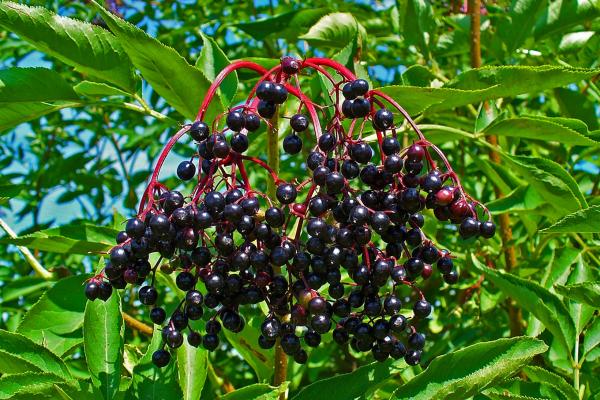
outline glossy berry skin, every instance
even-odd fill
[[[414,304],[413,309],[415,316],[422,318],[425,318],[429,316],[431,312],[432,308],[430,303],[423,299],[419,300]]]
[[[352,113],[355,119],[356,118],[360,118],[365,117],[369,114],[371,107],[371,103],[366,99],[362,98],[358,98],[353,101],[352,106]]]
[[[85,290],[85,294],[88,300],[92,301],[98,298],[99,292],[99,284],[93,281],[91,281],[86,284]]]
[[[260,118],[257,114],[251,113],[247,113],[245,114],[244,115],[244,122],[243,126],[247,131],[252,132],[257,131],[260,126]]]
[[[165,321],[166,317],[166,313],[164,309],[159,307],[154,307],[150,312],[150,318],[154,324],[160,325]]]
[[[190,332],[187,336],[187,340],[190,345],[194,347],[199,347],[202,343],[202,336],[197,332]]]
[[[257,106],[257,111],[260,116],[267,119],[271,119],[275,114],[276,110],[276,106],[275,103],[268,101],[260,100]]]
[[[125,230],[128,236],[128,237],[135,238],[139,238],[143,236],[146,228],[144,222],[137,218],[132,218],[127,221]]]
[[[235,132],[239,132],[244,128],[244,124],[245,120],[243,112],[240,110],[235,110],[229,112],[226,118],[226,123],[229,129]]]
[[[465,239],[473,237],[479,234],[480,228],[480,222],[470,216],[462,221],[459,227],[459,232],[461,236]]]
[[[279,201],[283,204],[291,204],[295,200],[297,196],[297,192],[295,187],[291,184],[284,183],[279,185],[276,190],[276,196]]]
[[[282,71],[287,74],[289,75],[293,75],[299,72],[299,71],[301,67],[301,61],[289,56],[284,56],[281,60]]]
[[[377,111],[373,117],[372,125],[375,129],[380,131],[384,131],[392,127],[393,123],[393,115],[388,109],[382,108]]]
[[[195,176],[196,169],[195,165],[191,162],[187,161],[183,161],[178,165],[177,170],[177,176],[182,180],[186,181],[191,179]]]
[[[487,239],[488,239],[494,236],[496,229],[496,227],[494,223],[490,221],[487,221],[480,224],[480,232],[481,236]]]
[[[158,293],[154,287],[150,286],[145,286],[139,289],[138,295],[140,302],[145,305],[154,305],[158,297]]]
[[[295,154],[299,153],[302,149],[303,144],[302,140],[298,135],[294,134],[290,134],[284,138],[283,144],[283,148],[286,153],[291,154]]]
[[[422,351],[418,350],[409,349],[404,357],[405,360],[408,365],[412,365],[413,366],[419,364],[421,356],[421,352]]]
[[[152,356],[152,361],[154,365],[160,368],[164,367],[169,364],[171,358],[169,352],[165,350],[161,349],[154,352]]]
[[[363,79],[356,79],[358,80],[354,80],[351,84],[351,89],[354,96],[363,96],[367,93],[369,89],[369,85],[367,81]]]
[[[190,128],[188,129],[188,133],[195,141],[200,142],[208,138],[210,132],[209,128],[207,124],[201,121],[196,121],[191,124]]]
[[[242,153],[246,151],[248,149],[249,145],[248,139],[246,135],[242,134],[236,134],[238,135],[234,135],[231,139],[231,149],[238,153]],[[220,155],[216,154],[214,154],[218,156]]]
[[[373,155],[373,151],[371,147],[367,143],[363,142],[359,142],[352,145],[350,149],[350,155],[353,160],[359,163],[364,164],[368,163],[371,159]]]
[[[309,121],[308,119],[305,115],[301,114],[296,114],[290,118],[290,125],[292,129],[296,132],[301,132],[305,131],[308,127],[309,125]]]

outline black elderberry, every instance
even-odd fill
[[[205,349],[209,351],[213,351],[218,347],[219,343],[219,338],[217,334],[211,333],[209,333],[203,337],[202,344]]]
[[[152,286],[145,286],[139,289],[138,295],[140,302],[145,305],[154,305],[158,297],[158,293],[156,289]]]
[[[245,134],[235,134],[231,139],[231,149],[238,153],[243,153],[248,149],[249,145],[248,139]],[[218,157],[223,158],[229,153],[226,150],[224,145],[221,153],[219,150],[218,154],[215,150],[215,155]]]
[[[459,232],[461,236],[466,239],[478,235],[480,230],[480,222],[474,218],[468,217],[463,220],[459,227]]]
[[[494,236],[496,229],[496,227],[494,223],[490,221],[487,221],[480,224],[480,233],[482,237],[486,238],[490,238]]]
[[[155,351],[152,355],[152,361],[154,365],[160,368],[164,367],[169,364],[170,360],[170,356],[169,352],[163,349],[162,349]]]
[[[260,116],[264,118],[268,119],[272,118],[275,114],[277,109],[275,103],[269,101],[261,100],[258,103],[257,107],[257,111]]]
[[[430,315],[432,308],[430,303],[423,299],[416,301],[413,307],[413,310],[416,316],[421,318],[425,318]]]
[[[257,114],[251,113],[248,113],[244,114],[244,128],[250,132],[252,132],[257,131],[260,126],[260,118]]]
[[[393,115],[388,109],[382,108],[377,111],[373,117],[373,121],[372,122],[375,129],[380,131],[384,131],[392,127],[393,123]],[[398,148],[390,153],[386,152],[386,147],[384,147],[384,151],[386,155],[396,152],[400,150],[399,143]]]
[[[201,121],[195,121],[188,130],[189,134],[195,141],[200,142],[208,138],[210,132],[207,124]]]
[[[281,341],[281,346],[284,352],[288,355],[294,355],[300,348],[300,341],[298,337],[296,335],[292,334],[286,334],[282,336]]]
[[[244,122],[245,120],[243,112],[240,110],[234,110],[229,112],[226,118],[226,123],[229,129],[233,131],[237,132],[241,131],[244,127]]]
[[[404,357],[405,360],[408,365],[412,365],[413,366],[419,364],[421,356],[421,352],[422,351],[418,350],[409,349]]]
[[[150,312],[150,317],[151,321],[155,324],[160,325],[165,321],[166,317],[166,313],[164,309],[160,307],[154,307]]]
[[[354,100],[353,99],[352,108],[352,113],[355,119],[356,118],[360,118],[365,117],[369,114],[371,108],[371,104],[368,99],[362,98],[358,98]]]
[[[277,187],[276,194],[277,199],[283,204],[288,204],[293,203],[297,196],[296,188],[291,184],[285,183],[281,184]]]
[[[294,134],[290,134],[284,138],[283,144],[283,148],[286,153],[291,154],[295,154],[299,153],[302,149],[303,144],[302,140],[298,135]]]
[[[308,118],[305,115],[301,114],[295,114],[290,120],[290,124],[292,129],[296,132],[302,132],[306,130],[308,128],[309,124]]]
[[[86,284],[85,290],[85,294],[88,299],[92,301],[98,298],[100,289],[99,288],[99,284],[93,281],[91,281]]]
[[[363,96],[367,93],[369,89],[369,85],[367,81],[363,79],[358,79],[351,82],[351,86],[352,94],[355,96]]]

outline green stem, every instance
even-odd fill
[[[574,372],[574,387],[575,389],[579,394],[580,390],[579,391],[580,383],[580,378],[579,351],[579,339],[577,336],[576,338],[574,350],[574,360],[573,364]]]
[[[279,149],[278,126],[278,117],[277,112],[274,117],[270,120],[271,126],[268,130],[267,135],[267,163],[273,170],[278,176],[279,172]],[[275,198],[276,188],[275,183],[271,178],[267,182],[267,195],[271,198]]]
[[[36,273],[38,275],[44,279],[49,280],[53,278],[53,274],[44,268],[41,264],[27,248],[22,246],[16,246],[23,255],[32,268]],[[17,235],[4,220],[0,217],[0,227],[13,239],[17,238]]]

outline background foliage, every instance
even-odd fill
[[[471,69],[470,19],[461,1],[406,0],[371,2],[311,1],[177,2],[106,1],[111,13],[90,2],[38,1],[21,3],[0,2],[0,210],[5,235],[0,239],[0,398],[111,399],[115,398],[274,399],[287,390],[294,399],[316,399],[327,391],[332,399],[367,398],[419,399],[600,398],[600,279],[600,240],[600,150],[598,70],[600,6],[597,0],[522,0],[485,2],[481,9],[482,69]],[[134,208],[160,148],[179,125],[193,117],[210,82],[229,60],[252,58],[268,66],[287,54],[300,57],[325,55],[341,61],[397,99],[415,117],[427,136],[447,153],[467,189],[510,225],[488,243],[457,241],[448,225],[426,225],[427,234],[454,251],[462,264],[460,285],[450,288],[436,278],[429,279],[427,291],[437,296],[423,367],[409,367],[403,362],[377,364],[333,343],[313,351],[306,366],[291,365],[286,383],[276,388],[269,386],[273,368],[273,355],[254,347],[259,310],[253,310],[243,335],[234,335],[213,355],[186,345],[178,350],[177,362],[160,371],[153,368],[149,357],[161,339],[151,331],[145,309],[136,306],[136,295],[126,289],[106,303],[84,301],[82,284]],[[238,101],[257,77],[242,73],[226,81],[220,93],[221,106]],[[284,179],[304,173],[304,167],[285,158],[280,162]],[[324,83],[311,75],[302,77],[317,98]],[[248,150],[260,155],[265,139],[258,134]],[[255,186],[266,185],[258,172],[250,174]],[[179,156],[171,156],[166,171],[173,173]],[[162,284],[173,287],[172,277],[160,274]],[[182,156],[188,154],[185,142],[174,149]],[[165,298],[173,307],[177,296],[170,290]]]

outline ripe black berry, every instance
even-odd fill
[[[297,196],[296,188],[291,184],[285,183],[281,184],[277,187],[276,194],[277,199],[283,204],[288,204],[293,203]]]
[[[235,132],[241,131],[244,127],[244,122],[245,120],[243,112],[240,110],[234,110],[229,112],[226,118],[226,123],[229,129]]]
[[[290,120],[290,125],[292,129],[296,132],[301,132],[305,131],[308,127],[309,123],[308,119],[305,115],[301,114],[295,114]]]
[[[160,368],[164,367],[169,364],[170,360],[170,355],[168,351],[162,349],[154,352],[152,356],[152,361],[154,365]]]
[[[201,121],[195,121],[190,127],[188,131],[189,134],[195,141],[200,142],[208,138],[210,132],[207,124]]]
[[[372,122],[375,129],[380,131],[384,131],[390,128],[393,124],[393,115],[388,109],[382,108],[377,111],[373,117],[373,121]],[[398,149],[394,151],[399,151],[399,144]]]
[[[431,312],[432,308],[430,303],[423,299],[419,300],[414,304],[413,309],[415,316],[422,318],[428,317]]]
[[[291,154],[295,154],[299,153],[302,149],[302,144],[303,146],[302,140],[298,135],[294,134],[290,134],[284,138],[283,144],[283,148],[286,153]]]

